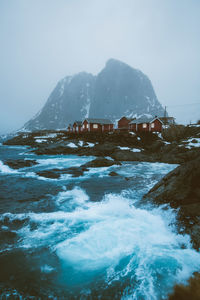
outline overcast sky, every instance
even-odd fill
[[[81,71],[85,71],[96,74],[102,69],[109,58],[115,58],[123,61],[147,74],[151,80],[158,98],[163,105],[167,105],[170,113],[174,114],[178,121],[196,121],[200,116],[200,104],[192,104],[200,102],[200,0],[0,0],[0,133],[12,131],[19,128],[41,109],[58,80],[64,77]],[[183,104],[190,104],[192,105],[177,106]]]

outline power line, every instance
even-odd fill
[[[166,105],[166,107],[174,107],[185,106],[196,105],[200,105],[200,101],[199,103],[192,103],[184,104],[170,105]]]

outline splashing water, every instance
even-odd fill
[[[174,222],[175,215],[170,209],[164,211],[160,208],[149,210],[134,207],[131,201],[122,195],[106,195],[102,202],[94,203],[88,202],[88,195],[78,187],[73,190],[59,193],[55,200],[59,206],[59,202],[62,206],[64,201],[71,201],[74,197],[76,204],[72,211],[62,211],[37,214],[33,213],[23,214],[6,214],[1,217],[6,218],[12,223],[17,220],[24,220],[26,225],[16,232],[21,237],[18,247],[29,248],[47,246],[58,256],[64,271],[62,280],[67,281],[68,272],[70,269],[71,285],[76,283],[78,271],[80,284],[84,285],[86,278],[101,273],[101,278],[108,287],[117,282],[129,282],[122,294],[122,299],[164,299],[172,288],[175,283],[184,282],[196,271],[200,268],[200,254],[191,248],[189,237],[176,234],[170,224]],[[43,272],[51,270],[51,267],[43,267]],[[32,227],[33,224],[37,225],[33,231]]]
[[[15,173],[19,173],[15,170],[13,170],[6,165],[0,160],[0,173],[8,174]]]

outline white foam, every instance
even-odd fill
[[[64,156],[64,155],[61,157],[54,156],[50,158],[38,159],[37,160],[41,167],[42,166],[50,168],[53,166],[54,167],[62,168],[66,168],[70,167],[79,166],[93,159],[93,157],[81,157],[75,156],[69,155],[71,156]]]
[[[14,173],[15,174],[19,172],[17,171],[12,169],[8,166],[4,164],[3,163],[0,159],[0,173],[9,174],[13,174]]]
[[[59,207],[62,208],[69,210],[77,206],[85,206],[87,201],[89,201],[89,198],[85,191],[78,187],[74,188],[75,189],[60,192],[56,198],[56,202]]]
[[[74,200],[76,204],[73,210],[68,212],[61,211],[48,213],[33,213],[13,215],[14,214],[4,214],[1,219],[6,218],[7,224],[17,219],[26,221],[24,227],[16,232],[20,237],[18,244],[19,247],[28,248],[47,246],[55,251],[63,264],[69,265],[75,270],[79,272],[93,272],[97,270],[106,269],[107,276],[106,279],[109,284],[116,280],[128,276],[135,280],[134,289],[129,288],[129,293],[124,292],[123,299],[161,299],[161,294],[164,298],[175,283],[182,283],[190,277],[194,271],[198,271],[200,267],[200,254],[191,248],[189,237],[176,234],[173,228],[169,226],[175,221],[175,215],[172,210],[164,210],[157,208],[150,210],[134,207],[133,202],[122,195],[107,194],[102,202],[92,203],[88,201],[88,197],[82,189],[76,188],[70,191],[64,191],[58,194],[56,201],[63,203]],[[37,225],[34,230],[29,225],[33,223]],[[51,269],[44,267],[42,271],[51,271]],[[126,263],[121,264],[122,259]],[[120,266],[117,271],[116,266]]]
[[[55,269],[52,267],[46,264],[46,265],[41,266],[41,272],[44,273],[48,274],[53,272]]]

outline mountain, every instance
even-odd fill
[[[59,129],[64,128],[70,123],[72,123],[76,120],[83,120],[88,117],[95,118],[110,118],[114,122],[123,116],[134,117],[138,117],[145,114],[150,117],[157,115],[163,117],[164,110],[157,98],[150,80],[147,76],[140,71],[131,67],[124,63],[113,59],[109,59],[105,67],[97,76],[84,72],[72,76],[68,76],[60,81],[50,95],[45,105],[39,113],[24,125],[23,130]]]

